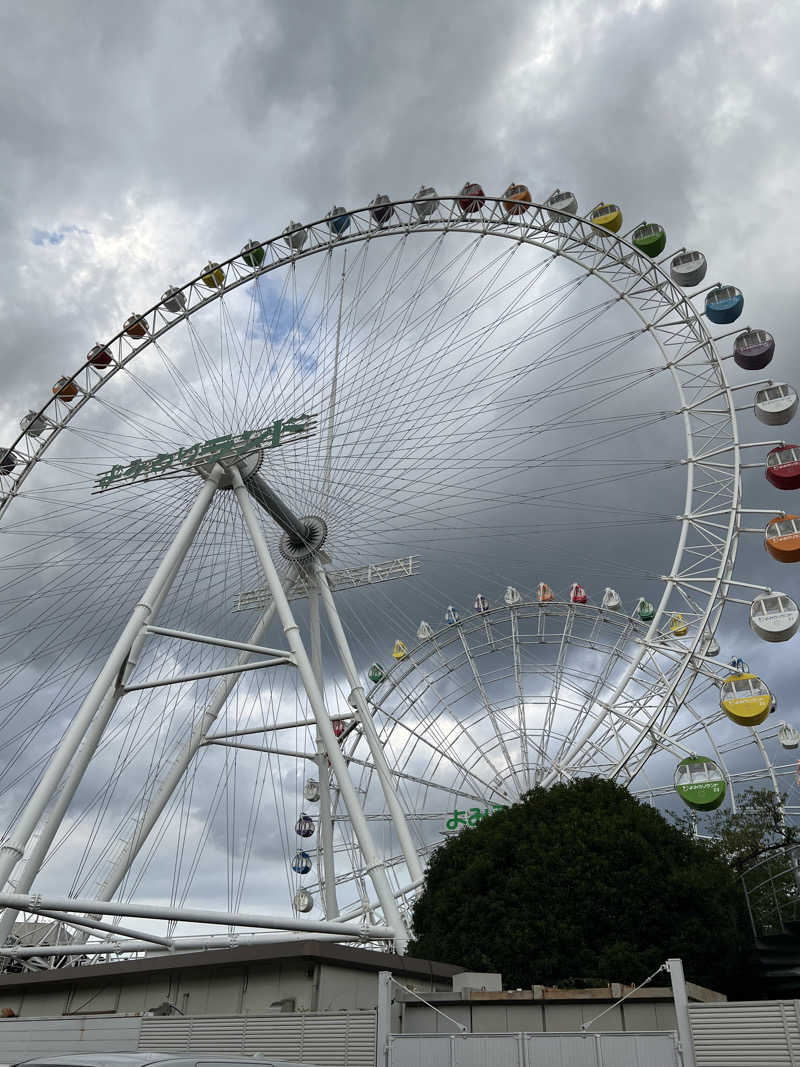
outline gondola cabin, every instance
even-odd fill
[[[618,611],[621,606],[621,599],[617,591],[607,586],[602,597],[601,607],[604,609],[614,611]]]
[[[459,622],[459,614],[453,605],[449,605],[446,609],[444,618],[447,625],[453,625]]]
[[[351,218],[344,207],[339,206],[335,206],[327,213],[328,226],[330,231],[334,236],[339,237],[343,235],[349,227],[351,222]]]
[[[162,294],[161,305],[164,310],[172,314],[177,314],[184,310],[186,305],[186,298],[184,293],[176,287],[170,287]]]
[[[707,629],[703,631],[702,650],[703,654],[710,657],[716,657],[720,652],[720,646],[714,634]]]
[[[397,661],[402,661],[407,657],[408,651],[403,641],[399,639],[395,641],[392,652],[392,657]]]
[[[381,664],[377,662],[373,662],[368,671],[368,677],[374,684],[378,684],[384,680],[386,676],[385,670]]]
[[[635,613],[641,621],[649,622],[655,617],[655,609],[652,603],[644,598],[640,598],[635,609]]]
[[[71,403],[75,399],[78,394],[78,388],[76,384],[65,377],[60,377],[52,388],[52,393],[59,399],[67,403]]]
[[[344,720],[340,719],[334,719],[332,722],[332,727],[334,734],[337,738],[341,738],[345,731],[346,727]]]
[[[255,240],[250,240],[243,246],[241,257],[244,263],[252,269],[256,269],[263,264],[265,256],[265,250],[262,244]]]
[[[18,459],[14,452],[9,449],[4,449],[0,448],[0,475],[6,476],[11,474],[17,465]]]
[[[714,288],[707,293],[705,300],[705,312],[707,316],[713,323],[722,325],[734,322],[742,313],[744,301],[743,295],[739,289],[730,285],[722,285]]]
[[[209,261],[203,269],[201,278],[203,285],[209,288],[220,288],[224,284],[225,276],[224,270],[219,264],[214,261]]]
[[[458,201],[459,208],[464,215],[478,212],[482,205],[485,194],[480,184],[472,182],[466,182],[460,191]]]
[[[764,722],[773,706],[773,697],[765,683],[756,675],[748,673],[730,675],[722,684],[720,698],[720,706],[732,721],[743,726],[755,726]]]
[[[390,197],[386,194],[377,194],[369,206],[371,216],[377,225],[381,226],[387,223],[391,218],[394,213]]]
[[[587,594],[584,588],[579,583],[575,582],[571,584],[570,593],[570,602],[578,604],[587,604]]]
[[[40,415],[33,411],[29,411],[20,421],[20,427],[21,431],[31,437],[38,438],[48,428],[48,421],[44,416]]]
[[[664,249],[667,239],[665,230],[661,225],[654,223],[644,223],[634,230],[631,240],[634,245],[639,251],[652,258],[658,256]]]
[[[311,803],[317,803],[320,798],[319,780],[311,778],[306,781],[306,782],[303,788],[303,795],[305,800]]]
[[[307,239],[307,229],[299,223],[291,220],[281,233],[286,244],[294,251],[300,251],[303,247]]]
[[[432,215],[436,208],[438,201],[438,195],[434,187],[426,187],[422,184],[414,198],[414,208],[420,221],[423,221]]]
[[[123,330],[125,334],[134,339],[142,339],[147,333],[147,323],[143,316],[134,313],[123,323]]]
[[[527,210],[532,201],[531,194],[527,186],[521,184],[513,183],[508,186],[503,195],[504,199],[503,204],[506,212],[509,217],[522,214]]]
[[[487,598],[483,594],[479,593],[475,596],[474,607],[475,612],[480,613],[485,613],[489,611],[489,603]]]
[[[547,583],[540,582],[537,587],[537,599],[539,603],[551,603],[554,599],[554,595],[551,589]]]
[[[522,598],[519,590],[512,586],[508,586],[504,594],[504,603],[510,607],[521,603]]]
[[[766,457],[765,468],[765,474],[768,481],[777,488],[783,490],[790,490],[800,488],[800,445],[782,444],[770,451]]]
[[[601,203],[591,211],[589,221],[593,224],[608,230],[613,233],[618,232],[622,224],[622,213],[620,208],[616,204]]]
[[[796,749],[800,741],[800,732],[789,724],[785,723],[781,723],[778,730],[778,739],[781,746],[785,749]]]
[[[791,563],[800,561],[800,517],[792,515],[786,515],[782,517],[776,517],[768,522],[765,529],[765,546],[770,555],[779,562]]]
[[[577,213],[578,205],[575,195],[570,191],[562,191],[557,188],[545,202],[551,220],[556,221],[568,221],[563,219],[563,215],[574,215]]]
[[[418,641],[423,641],[431,639],[434,634],[434,632],[428,621],[422,620],[417,630],[416,634]]]
[[[709,811],[717,809],[722,803],[726,794],[726,785],[723,774],[718,765],[708,757],[698,756],[691,756],[679,761],[673,778],[676,791],[681,798],[690,808],[700,811]]]
[[[753,600],[750,609],[750,625],[756,635],[768,642],[781,642],[789,640],[797,631],[800,626],[800,611],[794,600],[785,593],[773,592],[761,594]]]
[[[706,258],[702,252],[695,250],[678,253],[670,262],[670,277],[674,283],[684,288],[696,286],[702,282],[707,272],[707,263]]]
[[[302,850],[297,852],[292,860],[291,865],[293,871],[298,874],[304,875],[310,872],[312,868],[312,864],[310,854]]]
[[[794,416],[798,406],[798,394],[792,387],[784,383],[776,383],[760,390],[756,394],[754,404],[754,412],[759,421],[767,425],[783,425],[791,421]]]
[[[687,636],[688,630],[688,625],[681,613],[676,613],[672,615],[669,624],[669,630],[672,636],[679,637]]]
[[[743,332],[736,337],[734,343],[733,355],[735,363],[741,368],[747,370],[759,370],[765,368],[772,360],[775,349],[775,341],[771,334],[761,329],[751,329]]]
[[[112,356],[110,350],[98,343],[94,345],[87,355],[86,359],[89,364],[97,369],[106,369],[112,362]]]
[[[315,833],[315,825],[313,820],[309,815],[302,813],[298,819],[295,826],[296,834],[302,838],[309,838]]]
[[[299,913],[309,913],[313,908],[313,897],[311,893],[304,889],[300,889],[293,897],[293,905],[295,910]]]

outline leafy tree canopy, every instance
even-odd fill
[[[670,956],[682,957],[688,979],[725,992],[737,985],[749,939],[739,878],[714,844],[695,839],[689,830],[673,824],[651,806],[638,801],[623,786],[597,777],[530,791],[521,802],[492,815],[448,841],[433,854],[413,915],[415,937],[410,950],[420,956],[459,963],[473,970],[502,971],[506,986],[529,987],[533,984],[604,984],[610,981],[640,982]]]

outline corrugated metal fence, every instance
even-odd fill
[[[35,1056],[53,1056],[68,1053],[147,1050],[162,1051],[209,1051],[250,1054],[263,1052],[278,1059],[316,1064],[320,1067],[376,1067],[376,1016],[373,1011],[327,1013],[289,1013],[265,1016],[172,1017],[115,1016],[0,1019],[0,1064],[7,1064]]]
[[[274,1057],[290,1061],[318,1064],[322,1067],[375,1067],[376,1017],[374,1011],[319,1013],[303,1012],[264,1016],[142,1017],[138,1049],[165,1051],[213,1051],[236,1053],[264,1052]]]
[[[588,1033],[556,1033],[391,1035],[389,1039],[389,1067],[513,1067],[681,1067],[676,1034],[663,1032],[643,1033],[626,1032]]]
[[[689,1016],[696,1062],[696,1067],[800,1067],[800,1000],[773,1000],[769,1001],[735,1002],[704,1004],[689,1004]]]

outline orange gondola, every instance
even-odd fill
[[[792,515],[776,516],[768,522],[765,529],[765,548],[773,558],[780,562],[792,563],[800,561],[800,517]]]

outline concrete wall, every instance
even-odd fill
[[[0,1008],[10,1008],[20,1017],[58,1017],[64,1015],[146,1012],[167,1000],[186,1015],[260,1015],[284,1012],[376,1010],[377,1002],[377,971],[309,959],[292,959],[223,967],[200,967],[110,978],[96,982],[84,980],[67,985],[61,976],[61,984],[53,988],[30,986],[22,990],[0,990]],[[419,977],[410,984],[421,991],[449,989],[449,980]]]

